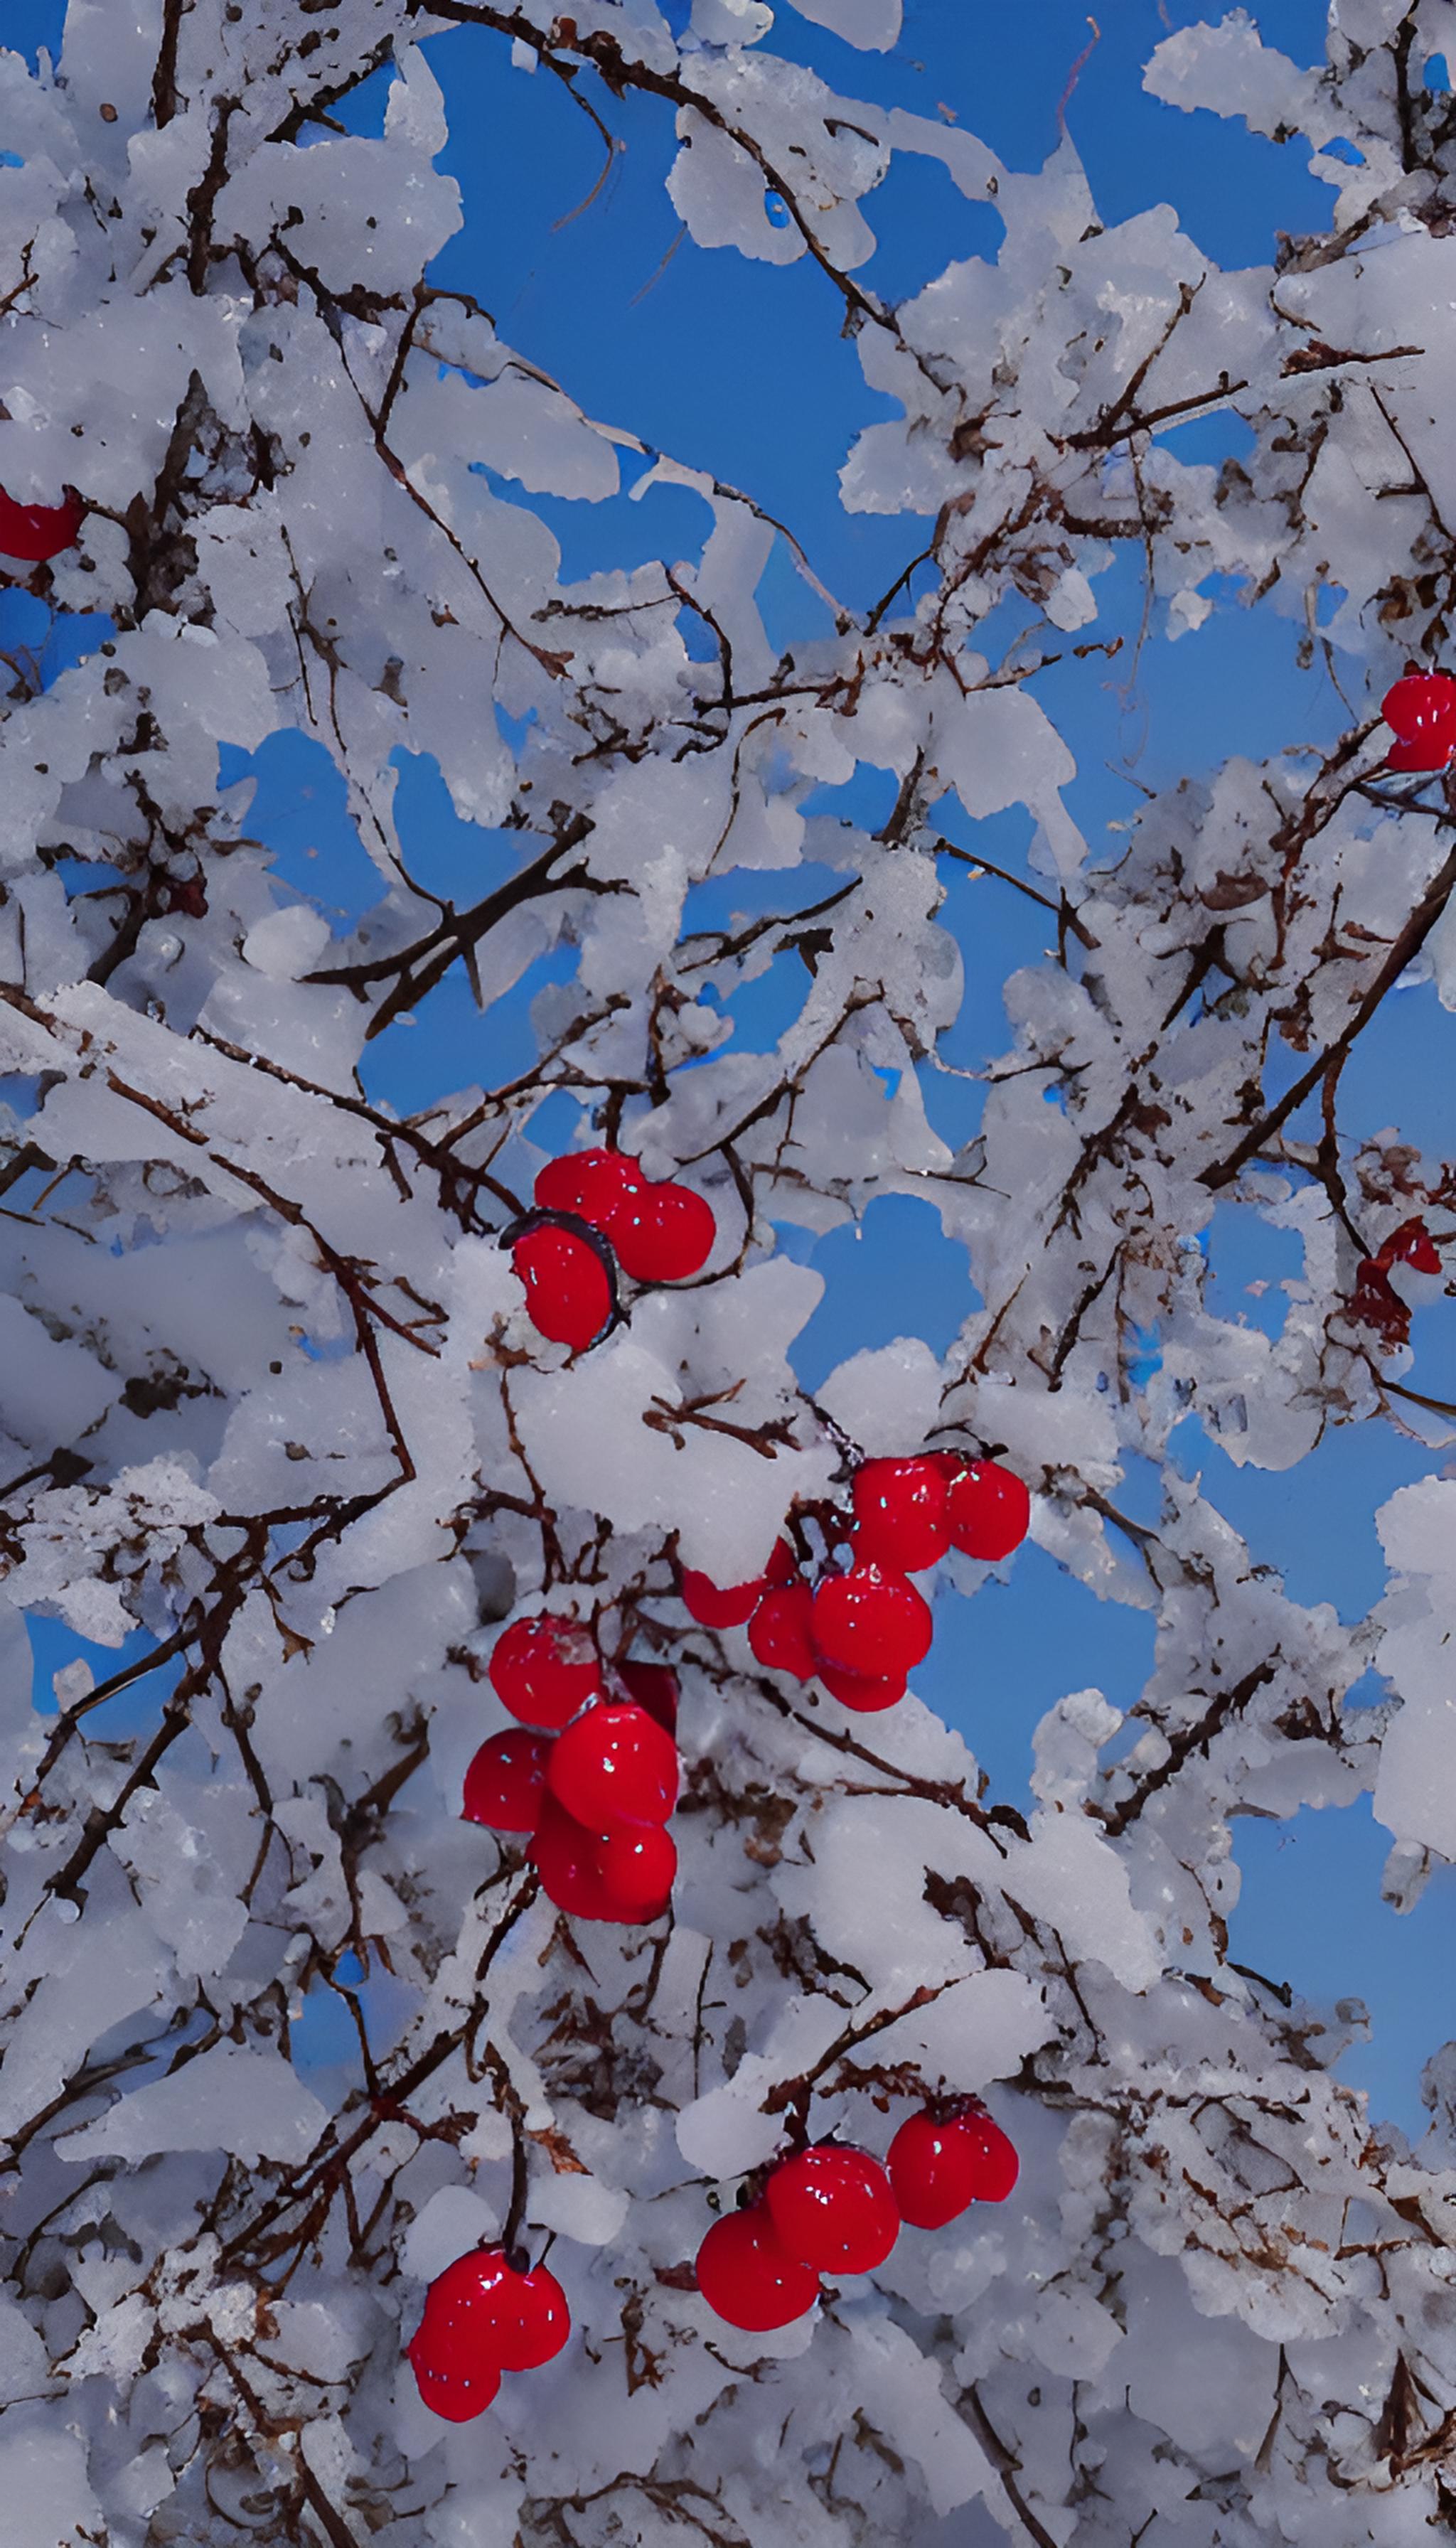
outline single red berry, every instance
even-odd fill
[[[822,1581],[813,1598],[811,1640],[823,1661],[864,1678],[902,1676],[923,1659],[932,1642],[932,1616],[928,1603],[903,1575],[867,1562]]]
[[[464,2421],[484,2411],[499,2391],[502,2360],[500,2332],[507,2267],[502,2249],[476,2249],[454,2260],[429,2287],[420,2323],[407,2350],[423,2401],[448,2420]]]
[[[528,1853],[537,1867],[544,1892],[557,1907],[575,1917],[605,1921],[630,1917],[604,1878],[598,1862],[599,1836],[579,1824],[549,1793],[539,1822],[528,1844]]]
[[[855,1556],[906,1572],[915,1572],[935,1564],[951,1544],[947,1509],[949,1482],[933,1457],[867,1460],[855,1476],[852,1493],[857,1522]]]
[[[820,1658],[817,1664],[817,1677],[823,1685],[840,1703],[857,1712],[878,1712],[895,1704],[905,1695],[906,1682],[904,1673],[881,1677],[871,1677],[843,1671]]]
[[[718,1587],[706,1575],[684,1568],[682,1577],[682,1596],[690,1616],[700,1624],[713,1629],[722,1629],[746,1624],[767,1589],[764,1577],[730,1587]]]
[[[543,2263],[522,2274],[512,2274],[503,2294],[505,2303],[500,2326],[501,2365],[508,2372],[522,2372],[541,2367],[563,2350],[571,2334],[570,2311],[560,2283]]]
[[[1387,766],[1396,771],[1434,772],[1445,770],[1456,750],[1456,680],[1445,673],[1410,673],[1395,683],[1382,701],[1382,714],[1399,739],[1387,756]]]
[[[800,2151],[774,2168],[767,2183],[765,2199],[776,2232],[786,2250],[819,2272],[864,2273],[884,2262],[894,2244],[901,2221],[884,2167],[867,2153],[852,2147],[827,2144]]]
[[[574,1620],[551,1612],[516,1620],[500,1636],[490,1658],[489,1679],[504,1706],[520,1722],[559,1731],[600,1687],[600,1662],[590,1632]]]
[[[706,2232],[695,2259],[698,2289],[712,2311],[731,2325],[756,2332],[781,2327],[806,2315],[819,2297],[818,2277],[812,2268],[790,2256],[782,2246],[765,2206],[760,2204],[720,2217]]]
[[[630,1695],[670,1735],[675,1735],[679,1712],[680,1690],[677,1674],[669,1667],[648,1662],[632,1660],[617,1665],[617,1677]]]
[[[970,2100],[954,2112],[953,2119],[970,2146],[973,2200],[999,2203],[1008,2197],[1018,2181],[1020,2164],[1015,2145],[982,2106]]]
[[[44,562],[75,545],[83,516],[83,506],[75,497],[69,496],[56,507],[20,503],[0,489],[0,556],[35,563]]]
[[[802,1578],[769,1589],[755,1609],[748,1627],[748,1640],[755,1657],[769,1669],[782,1671],[804,1683],[815,1677],[818,1661],[810,1633],[815,1597]]]
[[[1442,1261],[1423,1221],[1414,1217],[1402,1225],[1381,1244],[1376,1262],[1386,1269],[1398,1261],[1425,1274],[1440,1274]]]
[[[422,2326],[407,2349],[421,2401],[440,2418],[457,2422],[469,2421],[487,2410],[500,2391],[501,2376],[500,2368],[484,2360],[472,2371],[453,2374],[438,2369],[431,2358]]]
[[[679,1282],[698,1272],[711,1251],[716,1232],[716,1220],[708,1203],[693,1190],[674,1183],[646,1184],[628,1195],[612,1216],[606,1232],[623,1270],[637,1282]]]
[[[551,1737],[521,1729],[509,1729],[488,1739],[477,1751],[465,1774],[461,1817],[501,1831],[525,1833],[535,1829],[545,1796],[547,1767],[552,1746]]]
[[[458,2383],[480,2373],[517,2372],[539,2367],[562,2350],[570,2334],[570,2315],[562,2288],[544,2264],[522,2274],[514,2269],[500,2245],[474,2249],[450,2264],[429,2288],[420,2325],[409,2351],[418,2373],[421,2364],[437,2379]]]
[[[887,2157],[889,2177],[902,2220],[920,2229],[939,2229],[966,2211],[974,2200],[1002,2200],[1015,2183],[1019,2166],[1012,2144],[990,2120],[971,2111],[940,2121],[927,2112],[911,2116],[895,2134]]]
[[[947,1504],[951,1541],[962,1553],[986,1562],[997,1562],[1017,1548],[1026,1537],[1030,1521],[1030,1495],[1022,1480],[994,1461],[969,1462],[951,1483]]]
[[[536,1176],[533,1189],[535,1205],[544,1209],[573,1213],[604,1231],[614,1212],[646,1182],[635,1159],[607,1148],[592,1148],[565,1155],[547,1162]]]
[[[596,1841],[595,1864],[602,1881],[623,1919],[643,1923],[655,1918],[667,1907],[678,1867],[678,1852],[671,1833],[658,1822],[617,1822]]]
[[[616,1821],[664,1823],[672,1813],[680,1782],[679,1753],[673,1737],[642,1707],[630,1701],[598,1703],[577,1718],[555,1742],[547,1775],[552,1793],[575,1819],[594,1831],[603,1831]]]
[[[611,1286],[604,1266],[590,1241],[570,1230],[548,1226],[528,1231],[512,1247],[513,1267],[525,1286],[528,1316],[539,1333],[550,1341],[563,1343],[578,1351],[592,1344],[607,1324],[612,1311]]]

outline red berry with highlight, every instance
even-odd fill
[[[30,563],[45,562],[76,544],[83,516],[83,507],[76,498],[68,496],[58,507],[20,503],[0,489],[0,556]]]
[[[808,1584],[797,1579],[770,1589],[759,1602],[748,1626],[748,1641],[756,1659],[770,1669],[784,1672],[804,1683],[815,1677],[818,1661],[810,1632],[815,1600]]]
[[[623,1270],[637,1282],[658,1283],[682,1281],[699,1271],[709,1255],[716,1235],[716,1220],[708,1203],[693,1190],[674,1183],[646,1184],[628,1196],[613,1214],[606,1232]]]
[[[855,1476],[852,1493],[857,1524],[855,1551],[857,1557],[909,1573],[934,1565],[949,1549],[948,1481],[933,1457],[867,1460]]]
[[[1016,2186],[1020,2171],[1019,2157],[1013,2142],[982,2107],[973,2104],[962,2108],[955,2119],[970,2147],[973,2171],[972,2193],[975,2200],[994,2203],[1004,2201]]]
[[[920,2229],[940,2229],[965,2212],[974,2201],[1000,2201],[1010,2192],[1019,2171],[1016,2154],[1009,2140],[989,2119],[972,2111],[940,2121],[926,2112],[910,2117],[894,2135],[886,2166],[903,2221]]]
[[[635,1916],[625,1909],[601,1872],[598,1856],[600,1836],[581,1826],[549,1792],[538,1825],[528,1844],[528,1854],[535,1863],[544,1891],[556,1907],[575,1917],[596,1920],[624,1920]]]
[[[622,1919],[645,1922],[657,1918],[668,1905],[678,1866],[678,1852],[671,1834],[662,1824],[649,1822],[619,1822],[596,1840],[595,1861],[597,1870]]]
[[[845,1574],[824,1579],[813,1597],[812,1636],[818,1655],[831,1665],[864,1678],[901,1677],[923,1659],[932,1642],[932,1616],[928,1603],[903,1575],[871,1563],[857,1565]]]
[[[997,1562],[1016,1549],[1027,1536],[1031,1511],[1030,1495],[1022,1480],[993,1460],[967,1463],[950,1485],[948,1510],[951,1540],[958,1551],[984,1562]]]
[[[502,2296],[504,2303],[500,2330],[501,2367],[508,2372],[525,2372],[542,2366],[562,2352],[571,2335],[571,2316],[561,2284],[543,2263],[522,2274],[512,2274]]]
[[[1432,773],[1445,770],[1456,750],[1456,680],[1444,673],[1413,673],[1397,682],[1382,700],[1382,715],[1399,739],[1387,756],[1387,767],[1397,771]]]
[[[501,2248],[476,2249],[454,2260],[429,2286],[419,2326],[407,2349],[422,2400],[437,2413],[453,2421],[466,2421],[489,2407],[499,2390],[502,2363],[501,2330],[510,2309],[506,2289],[509,2270]]]
[[[679,1754],[674,1739],[644,1708],[631,1701],[599,1703],[576,1719],[555,1743],[547,1774],[552,1793],[575,1819],[594,1831],[603,1831],[616,1821],[665,1823],[676,1802],[680,1779]]]
[[[498,1640],[491,1657],[488,1676],[501,1702],[519,1722],[555,1731],[564,1726],[600,1687],[600,1663],[591,1633],[574,1620],[550,1612],[512,1622]]]
[[[534,1181],[534,1201],[539,1208],[573,1213],[603,1231],[615,1211],[646,1182],[635,1159],[602,1147],[566,1154],[545,1164]]]
[[[502,1831],[524,1833],[534,1830],[545,1798],[547,1767],[552,1746],[551,1737],[521,1729],[509,1729],[488,1739],[476,1753],[464,1776],[462,1818]]]
[[[765,2199],[775,2230],[786,2250],[817,2271],[856,2274],[874,2270],[889,2254],[899,2230],[900,2217],[884,2167],[867,2153],[851,2147],[824,2145],[803,2150],[776,2167],[768,2180]]]
[[[781,2327],[806,2315],[819,2297],[818,2277],[812,2268],[790,2256],[783,2247],[765,2207],[761,2204],[722,2217],[708,2230],[696,2257],[697,2288],[708,2305],[727,2324],[759,2332]]]
[[[895,1704],[905,1695],[906,1682],[904,1673],[876,1678],[846,1672],[820,1658],[817,1665],[817,1677],[821,1684],[840,1703],[856,1712],[879,1712]]]
[[[608,1324],[612,1309],[611,1287],[605,1267],[591,1242],[571,1230],[548,1226],[528,1231],[512,1245],[512,1263],[526,1290],[526,1304],[531,1322],[543,1337],[579,1351],[592,1344]]]
[[[483,2358],[472,2369],[453,2373],[439,2368],[431,2355],[422,2326],[407,2349],[420,2399],[438,2417],[455,2422],[469,2421],[487,2410],[499,2393],[501,2377],[500,2367]]]

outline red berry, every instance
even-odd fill
[[[722,1589],[705,1575],[683,1568],[682,1579],[682,1595],[690,1615],[701,1624],[714,1628],[742,1625],[749,1620],[766,1591],[791,1582],[797,1574],[797,1561],[790,1543],[780,1537],[774,1544],[761,1577]]]
[[[882,1677],[868,1677],[856,1673],[848,1673],[821,1660],[817,1663],[817,1677],[826,1689],[845,1706],[857,1712],[878,1712],[897,1703],[905,1695],[906,1684],[904,1673]]]
[[[822,1581],[813,1598],[812,1637],[817,1654],[830,1664],[864,1678],[902,1676],[924,1658],[932,1642],[932,1617],[928,1603],[903,1575],[868,1562]]]
[[[977,1461],[964,1466],[949,1487],[948,1513],[952,1543],[962,1553],[985,1562],[997,1562],[1017,1548],[1026,1537],[1030,1521],[1030,1495],[1022,1480],[994,1461]]]
[[[642,1707],[631,1701],[598,1703],[575,1720],[555,1743],[547,1776],[552,1793],[576,1820],[594,1831],[604,1831],[616,1821],[665,1823],[676,1804],[680,1777],[679,1755],[673,1737]]]
[[[474,2249],[456,2260],[430,2285],[419,2328],[408,2349],[425,2402],[458,2421],[480,2411],[496,2394],[501,2370],[519,2372],[539,2367],[562,2350],[570,2334],[570,2313],[560,2284],[543,2264],[523,2274],[514,2270],[500,2246]],[[435,2384],[441,2384],[455,2402],[437,2405]]]
[[[563,1343],[579,1351],[592,1344],[606,1326],[612,1311],[611,1287],[603,1263],[588,1240],[570,1230],[548,1226],[526,1232],[512,1247],[512,1263],[526,1290],[528,1316],[539,1333],[550,1341]]]
[[[671,1735],[676,1733],[680,1694],[678,1677],[671,1668],[647,1662],[630,1661],[617,1665],[617,1677],[634,1700]]]
[[[948,1480],[932,1456],[893,1460],[867,1460],[855,1476],[852,1493],[858,1526],[854,1542],[857,1557],[911,1573],[935,1564],[945,1553],[951,1541],[947,1511]]]
[[[570,2311],[561,2285],[543,2263],[522,2274],[513,2274],[506,2289],[509,2306],[500,2322],[500,2357],[503,2370],[517,2373],[541,2367],[564,2349],[571,2332]]]
[[[84,511],[78,500],[70,496],[57,507],[19,503],[0,489],[0,556],[32,563],[44,562],[75,545]]]
[[[488,1739],[475,1754],[464,1778],[462,1817],[502,1831],[526,1833],[536,1828],[545,1795],[547,1767],[552,1746],[550,1737],[523,1730],[506,1730]]]
[[[626,1920],[636,1916],[624,1907],[603,1876],[598,1861],[599,1836],[581,1826],[549,1793],[536,1829],[529,1842],[527,1852],[536,1865],[544,1891],[556,1907],[576,1917],[597,1920]]]
[[[500,2330],[507,2267],[502,2249],[474,2250],[456,2260],[429,2286],[420,2324],[407,2349],[422,2399],[438,2415],[461,2422],[485,2411],[499,2391],[502,2361]]]
[[[941,2121],[926,2113],[914,2115],[902,2125],[891,2142],[886,2165],[902,2219],[916,2228],[939,2229],[965,2212],[973,2201],[999,2201],[1009,2194],[1019,2173],[1016,2152],[1006,2136],[987,2117],[972,2110]]]
[[[497,1641],[489,1666],[489,1679],[505,1707],[520,1722],[557,1731],[600,1688],[600,1663],[590,1632],[574,1620],[549,1612],[514,1621]]]
[[[718,1587],[706,1575],[684,1568],[682,1578],[682,1597],[691,1617],[700,1624],[717,1630],[744,1624],[750,1619],[766,1589],[765,1578],[725,1588]]]
[[[809,1586],[799,1578],[768,1591],[755,1609],[748,1628],[748,1640],[755,1657],[769,1669],[782,1671],[803,1682],[813,1678],[817,1670],[817,1658],[809,1630],[815,1601]]]
[[[693,1190],[674,1183],[647,1184],[630,1194],[612,1215],[607,1233],[623,1270],[637,1282],[679,1282],[699,1271],[710,1253],[716,1233],[715,1218],[708,1203]]]
[[[535,1178],[533,1192],[537,1207],[573,1213],[604,1231],[612,1216],[630,1194],[646,1183],[637,1161],[616,1151],[594,1147],[548,1161]]]
[[[707,2231],[695,2258],[698,2289],[710,2308],[729,2324],[756,2332],[783,2326],[807,2314],[818,2298],[818,2278],[812,2268],[787,2255],[763,2204],[720,2217]]]
[[[776,2233],[787,2251],[822,2272],[864,2273],[884,2262],[894,2243],[901,2223],[888,2178],[880,2163],[864,2151],[834,2144],[805,2149],[777,2166],[767,2181],[766,2200]]]
[[[658,1822],[620,1822],[596,1840],[595,1865],[621,1918],[644,1922],[656,1918],[667,1907],[678,1866],[678,1852],[671,1834]]]
[[[1001,2202],[1007,2198],[1019,2180],[1020,2162],[1014,2143],[982,2107],[975,2103],[966,2103],[954,2118],[971,2145],[974,2167],[973,2198],[985,2202]]]
[[[1396,771],[1435,772],[1445,770],[1456,748],[1456,681],[1444,673],[1415,673],[1397,681],[1382,702],[1382,715],[1399,738],[1387,757],[1387,766]]]
[[[438,2369],[430,2357],[422,2326],[407,2349],[421,2400],[439,2417],[461,2423],[481,2414],[493,2402],[500,2387],[501,2369],[484,2359],[474,2371],[451,2374]]]

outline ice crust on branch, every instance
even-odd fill
[[[52,682],[17,652],[0,713],[0,1683],[6,1726],[0,2100],[8,2277],[0,2317],[6,2548],[280,2540],[534,2548],[932,2542],[961,2505],[1038,2547],[1398,2548],[1451,2517],[1452,2048],[1432,2044],[1429,2139],[1410,2150],[1333,2073],[1367,2020],[1229,1959],[1236,1819],[1375,1803],[1398,1905],[1452,1860],[1450,1482],[1403,1487],[1378,1516],[1391,1582],[1366,1618],[1295,1601],[1171,1440],[1290,1479],[1335,1426],[1390,1422],[1436,1453],[1456,1431],[1410,1344],[1456,1203],[1451,1165],[1351,1111],[1345,1063],[1398,984],[1451,993],[1452,790],[1386,771],[1385,687],[1450,647],[1454,121],[1424,65],[1456,40],[1448,0],[1340,0],[1323,66],[1272,52],[1244,13],[1169,36],[1146,72],[1158,98],[1307,136],[1335,195],[1330,232],[1223,273],[1162,206],[1105,225],[1069,138],[1040,171],[1008,170],[978,137],[835,89],[781,53],[760,0],[438,0],[70,2],[58,65],[1,50],[0,485],[21,504],[88,503],[76,546],[5,574],[48,609],[110,626]],[[872,608],[847,605],[759,498],[589,407],[430,269],[462,216],[442,155],[452,46],[500,78],[543,66],[604,125],[627,95],[677,145],[668,191],[698,247],[803,267],[895,415],[857,434],[840,482],[849,508],[904,519],[904,572]],[[1089,1690],[1080,1653],[1038,1732],[1030,1824],[920,1697],[857,1716],[688,1617],[679,1568],[741,1584],[788,1528],[815,1554],[858,1459],[930,1447],[1000,1458],[1033,1490],[1033,1556],[1157,1622],[1146,1685]],[[459,1819],[465,1767],[507,1718],[488,1677],[501,1623],[544,1611],[590,1623],[603,1659],[672,1664],[684,1772],[672,1912],[636,1929],[560,1918],[515,1844]],[[1076,828],[1073,758],[1036,682],[1054,660],[1104,679],[1111,563],[1129,549],[1144,570],[1147,630],[1188,640],[1232,587],[1336,671],[1349,711],[1337,743],[1190,774],[1150,797],[1107,858]],[[765,2337],[725,2327],[693,2286],[692,2254],[760,2168],[805,2135],[868,2146],[938,2095],[982,2095],[1021,2152],[1020,2184]],[[717,1239],[690,1283],[624,1291],[620,1323],[589,1353],[543,1343],[503,1239],[555,1146],[564,1091],[582,1129],[708,1200]],[[474,2423],[443,2426],[402,2361],[428,2280],[476,2240],[551,2244],[577,2332]],[[823,1287],[777,1234],[835,1231],[889,1196],[927,1205],[965,1262],[966,1317],[944,1355],[923,1340],[911,1265],[896,1337],[801,1391],[791,1357]],[[1016,807],[1033,835],[1026,876],[981,868],[978,894],[1033,893],[1047,952],[1010,974],[978,1132],[956,1149],[936,1125],[965,975],[942,903],[979,822]],[[405,1116],[363,1094],[374,1041],[460,981],[489,1009],[552,955],[529,1069]],[[286,885],[218,756],[287,732],[327,756],[376,886],[351,915]],[[898,152],[933,157],[1004,226],[998,256],[935,262],[897,309],[871,288],[874,195]],[[571,579],[536,497],[597,503],[665,482],[702,500],[699,552]],[[423,890],[395,812],[408,760],[432,764],[479,849],[468,902]],[[1300,1251],[1268,1327],[1228,1315],[1211,1278],[1231,1211]],[[866,85],[900,31],[898,0],[798,0]],[[777,541],[816,597],[810,633],[778,653],[759,593]],[[894,810],[874,835],[810,803],[864,769],[893,775]],[[56,1674],[32,1706],[28,1615],[106,1651]],[[1228,411],[1251,442],[1219,469],[1178,457],[1175,427]],[[774,971],[796,995],[772,1039],[733,1033],[733,996]],[[374,137],[341,125],[368,81],[387,93]],[[987,1567],[956,1556],[938,1598],[975,1598]],[[1155,1521],[1131,1511],[1133,1462],[1160,1473]]]

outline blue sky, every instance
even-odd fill
[[[859,605],[882,592],[923,540],[922,523],[845,515],[836,477],[856,430],[891,408],[864,384],[830,288],[809,262],[774,269],[682,239],[663,184],[674,142],[655,103],[591,94],[623,144],[597,200],[572,220],[602,167],[601,140],[554,78],[511,71],[501,40],[465,30],[430,43],[453,128],[445,163],[462,185],[467,223],[433,276],[476,292],[507,340],[562,381],[589,410],[750,492],[797,534],[829,588]],[[1319,1996],[1364,1996],[1376,2035],[1341,2066],[1392,2120],[1419,2129],[1418,2064],[1456,2024],[1434,1981],[1456,1961],[1456,1877],[1441,1877],[1401,1923],[1378,1900],[1387,1835],[1360,1809],[1235,1827],[1246,1888],[1232,1935],[1235,1957]],[[1228,601],[1196,636],[1146,648],[1131,693],[1120,666],[1069,665],[1039,684],[1080,765],[1067,801],[1097,853],[1150,784],[1338,732],[1345,715],[1322,673],[1296,671],[1290,625]],[[1300,141],[1282,148],[1209,117],[1188,118],[1141,95],[1139,65],[1161,35],[1204,14],[1186,0],[1104,0],[1101,39],[1082,67],[1066,118],[1107,223],[1168,199],[1195,240],[1226,265],[1268,262],[1277,232],[1325,227],[1330,200]],[[1036,1718],[1064,1690],[1095,1680],[1126,1708],[1151,1664],[1148,1618],[1099,1602],[1029,1548],[1004,1587],[939,1606],[935,1653],[918,1686],[964,1730],[1002,1796],[1024,1800]],[[904,35],[890,56],[861,55],[780,6],[772,42],[841,89],[959,121],[1016,166],[1037,166],[1056,144],[1058,102],[1090,33],[1075,0],[1039,0],[1034,14],[996,0],[907,0]],[[1296,1597],[1359,1614],[1383,1586],[1373,1511],[1394,1487],[1441,1462],[1381,1427],[1338,1432],[1291,1477],[1236,1470],[1200,1435],[1185,1456]],[[800,1372],[809,1386],[845,1354],[916,1324],[943,1348],[965,1314],[964,1261],[919,1205],[892,1200],[811,1250],[830,1292],[800,1343]],[[342,821],[341,788],[320,754],[277,741],[260,755],[252,827],[275,848],[280,876],[343,913],[373,898],[372,872]],[[471,1080],[508,1075],[530,1051],[522,998],[478,1019],[461,983],[370,1049],[371,1090],[405,1109]],[[1442,1145],[1452,1027],[1426,990],[1392,1001],[1345,1075],[1350,1119]],[[917,288],[954,256],[994,254],[999,225],[928,161],[899,162],[866,209],[881,243],[864,278],[891,300]],[[953,875],[947,913],[965,951],[968,993],[946,1055],[971,1069],[1005,1046],[1000,981],[1046,943],[1041,914],[1004,887]],[[695,496],[658,488],[639,504],[542,501],[570,575],[696,548],[706,520]],[[432,883],[466,890],[493,845],[454,819],[434,772],[414,767],[401,791],[408,847]],[[1226,1205],[1210,1248],[1224,1302],[1267,1318],[1290,1271],[1277,1235]],[[816,633],[824,623],[779,542],[761,596],[775,640]],[[1267,0],[1253,10],[1267,41],[1308,61],[1323,52],[1323,0]],[[736,1005],[741,1037],[772,1042],[797,990],[770,974]],[[1017,868],[1031,826],[1011,814],[979,828],[948,819],[950,835]],[[6,41],[57,45],[60,0],[7,0]],[[1136,625],[1141,593],[1131,558],[1098,585],[1105,626]],[[939,1128],[958,1142],[975,1128],[977,1090],[942,1081],[931,1092]],[[1416,1326],[1424,1386],[1442,1390],[1445,1309]],[[1237,425],[1188,426],[1177,448],[1201,460],[1237,447]],[[75,1642],[40,1625],[41,1687]],[[836,809],[875,820],[880,782],[865,777]],[[383,99],[362,95],[347,113],[367,130]],[[0,607],[0,643],[28,632]],[[1272,1304],[1245,1291],[1258,1278],[1276,1286]]]

